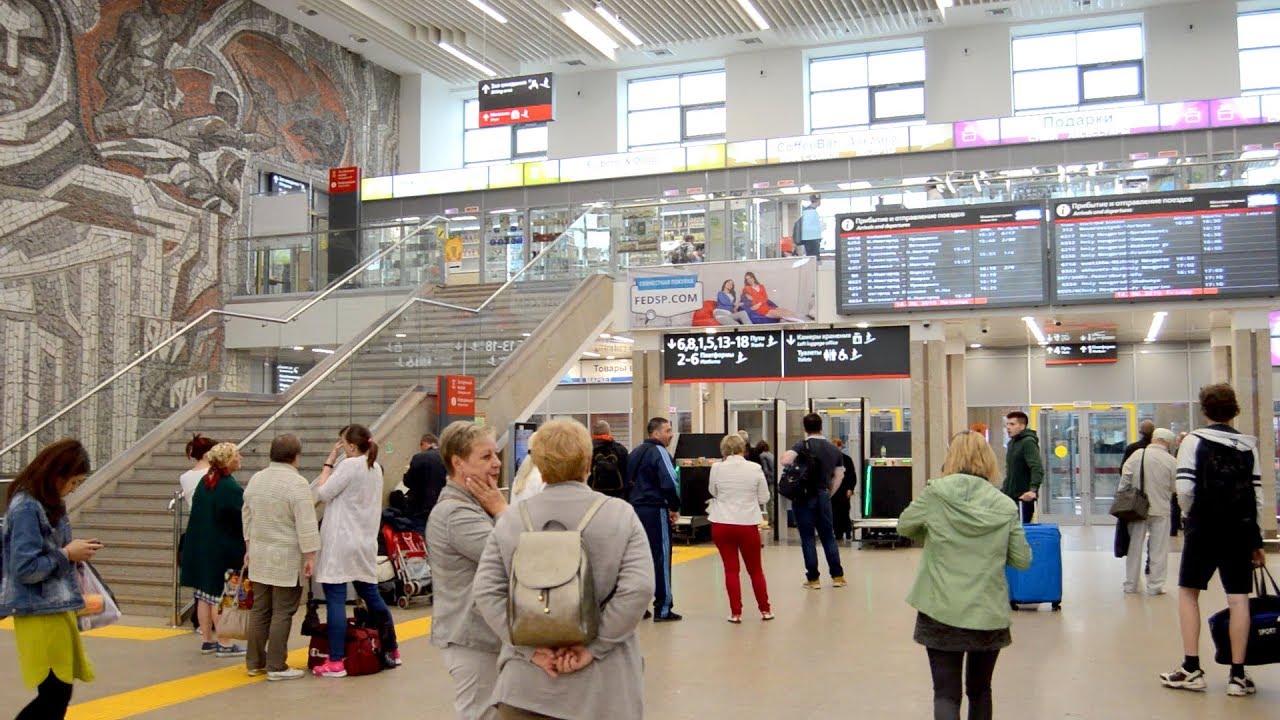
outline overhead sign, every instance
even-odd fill
[[[782,374],[782,332],[776,331],[747,331],[718,333],[712,336],[704,333],[665,335],[662,343],[664,382],[671,383],[718,382],[738,382],[779,379]]]
[[[1045,365],[1050,366],[1058,365],[1103,364],[1116,363],[1118,356],[1118,345],[1114,342],[1094,342],[1086,343],[1050,344],[1045,346]]]
[[[559,384],[597,384],[628,383],[633,381],[633,364],[631,358],[621,358],[612,360],[583,360],[576,366],[571,368]]]
[[[1263,296],[1280,294],[1280,238],[1277,221],[1280,189],[1265,187],[1244,187],[1141,195],[1117,195],[1052,201],[1054,251],[1054,292],[1058,304],[1171,298]]]
[[[767,260],[701,263],[635,268],[629,272],[629,300],[631,328],[724,327],[770,325],[789,322],[809,322],[817,301],[816,258],[784,258]]]
[[[1045,333],[1046,341],[1050,344],[1084,344],[1113,342],[1117,340],[1115,325],[1103,325],[1101,326],[1091,326],[1056,328],[1047,328]]]
[[[341,167],[329,169],[329,194],[344,194],[357,192],[360,188],[360,169],[356,167]]]
[[[863,378],[907,378],[910,374],[909,349],[909,328],[904,326],[861,329],[786,330],[784,340],[783,377],[789,380],[813,380]]]
[[[552,121],[554,117],[553,73],[486,80],[480,82],[478,87],[479,115],[479,124],[481,128]]]

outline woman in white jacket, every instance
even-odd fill
[[[346,585],[349,581],[366,604],[372,616],[380,622],[385,664],[400,666],[400,658],[391,613],[378,593],[376,581],[377,536],[381,519],[383,484],[383,469],[376,462],[378,447],[367,428],[360,425],[350,425],[342,432],[342,439],[333,449],[313,490],[316,501],[327,503],[320,529],[321,545],[316,566],[316,578],[324,588],[330,650],[327,662],[313,669],[315,675],[327,677],[345,677]],[[348,455],[341,463],[336,463],[340,450]]]
[[[709,519],[712,524],[712,538],[721,556],[725,571],[725,582],[730,604],[729,622],[740,625],[742,612],[739,557],[745,562],[757,604],[763,620],[773,620],[761,558],[761,543],[758,529],[762,519],[761,506],[769,501],[770,493],[761,465],[745,460],[746,444],[739,434],[729,434],[721,442],[720,448],[724,460],[711,466],[709,491],[711,496]]]

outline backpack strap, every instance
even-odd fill
[[[530,532],[535,532],[530,516],[528,512],[527,505],[525,502],[516,503],[519,507],[520,514],[524,525],[525,531]]]
[[[1145,456],[1148,448],[1143,448],[1140,460],[1140,491],[1145,495]]]
[[[607,497],[602,496],[598,498],[587,511],[580,522],[577,528],[578,533],[584,531],[601,507],[606,503]],[[527,521],[527,513],[525,516]]]

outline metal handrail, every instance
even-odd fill
[[[475,309],[427,298],[411,297],[356,341],[347,345],[318,376],[296,395],[286,401],[284,405],[237,444],[242,449],[283,416],[355,354],[416,304],[427,304],[478,315],[536,263],[551,257],[551,251],[565,242],[570,236],[571,228],[567,228],[559,237],[545,248],[537,257],[526,264]]]
[[[171,627],[176,628],[182,624],[183,609],[181,607],[180,559],[178,551],[183,530],[183,521],[185,505],[185,492],[180,489],[174,492],[172,497],[168,504],[168,509],[173,515],[172,539],[174,551],[172,561],[172,591],[173,595]]]
[[[113,374],[11,443],[0,449],[0,456],[7,454],[68,413],[85,402],[91,397],[160,351],[209,317],[218,316],[279,324],[288,324],[339,289],[358,274],[417,236],[427,227],[439,221],[448,221],[445,217],[436,215],[422,222],[410,234],[363,261],[309,300],[295,306],[293,310],[280,318],[226,310],[220,308],[207,310]]]

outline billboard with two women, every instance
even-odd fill
[[[778,324],[812,322],[817,317],[817,257],[791,257],[778,259],[700,263],[634,268],[629,273],[629,311],[631,329],[699,327],[731,329],[740,326],[766,326]]]

